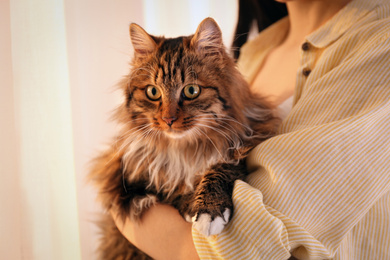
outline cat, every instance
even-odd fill
[[[130,74],[120,84],[124,94],[124,103],[116,110],[116,119],[123,125],[123,129],[108,150],[100,155],[94,162],[90,176],[99,189],[99,199],[107,211],[114,210],[123,218],[129,218],[133,221],[139,221],[146,210],[157,203],[166,203],[174,206],[186,220],[193,223],[195,229],[207,236],[219,234],[232,217],[233,213],[232,192],[235,179],[244,179],[248,173],[245,164],[245,158],[251,149],[274,134],[278,121],[266,100],[251,92],[248,85],[237,69],[235,62],[228,53],[222,42],[222,33],[216,22],[211,18],[206,18],[199,25],[194,35],[174,38],[159,37],[150,35],[137,24],[130,24],[130,36],[134,51]],[[100,225],[104,232],[100,249],[100,258],[105,259],[148,259],[148,257],[131,245],[118,231],[111,217],[108,213]]]

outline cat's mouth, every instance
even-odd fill
[[[169,121],[167,118],[163,119],[154,119],[153,127],[158,131],[167,137],[171,139],[180,139],[196,133],[193,133],[195,124],[194,125],[195,121],[191,118],[193,117],[189,117],[187,118],[180,118],[173,120]]]

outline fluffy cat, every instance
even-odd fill
[[[232,192],[235,180],[244,178],[247,174],[244,160],[250,149],[274,134],[277,121],[267,103],[260,97],[250,92],[249,87],[236,68],[235,62],[228,54],[223,46],[221,31],[213,18],[205,18],[198,27],[195,34],[187,37],[167,38],[149,35],[139,25],[130,24],[130,38],[135,51],[130,73],[121,83],[125,98],[116,115],[123,128],[109,150],[96,159],[90,175],[99,189],[99,199],[107,211],[113,209],[124,218],[128,217],[137,222],[146,210],[157,202],[173,205],[187,221],[193,222],[194,227],[207,236],[220,233],[233,215]],[[117,230],[109,214],[101,224],[103,235],[100,251],[102,259],[147,259],[148,257],[135,249]]]

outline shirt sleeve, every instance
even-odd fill
[[[252,172],[246,183],[242,181],[236,181],[233,194],[234,212],[232,220],[218,236],[204,237],[193,228],[193,237],[196,248],[201,259],[287,259],[293,249],[295,255],[307,259],[328,259],[334,256],[343,240],[379,199],[390,194],[390,75],[389,71],[390,51],[389,34],[375,43],[369,42],[370,46],[344,58],[303,89],[292,111],[281,126],[281,134],[262,143],[252,151],[248,159],[248,166]],[[389,226],[389,219],[373,218]],[[314,70],[310,76],[316,76]]]

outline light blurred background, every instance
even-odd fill
[[[237,18],[237,0],[23,0],[0,0],[0,195],[0,259],[60,260],[97,259],[94,253],[97,243],[97,230],[93,222],[101,211],[99,204],[95,202],[96,191],[86,181],[89,161],[108,143],[118,128],[110,119],[111,112],[121,101],[121,94],[115,88],[116,83],[128,72],[132,51],[128,33],[128,24],[135,22],[142,26],[150,33],[158,35],[175,36],[192,34],[201,20],[209,16],[214,17],[222,28],[225,45],[230,46]]]

